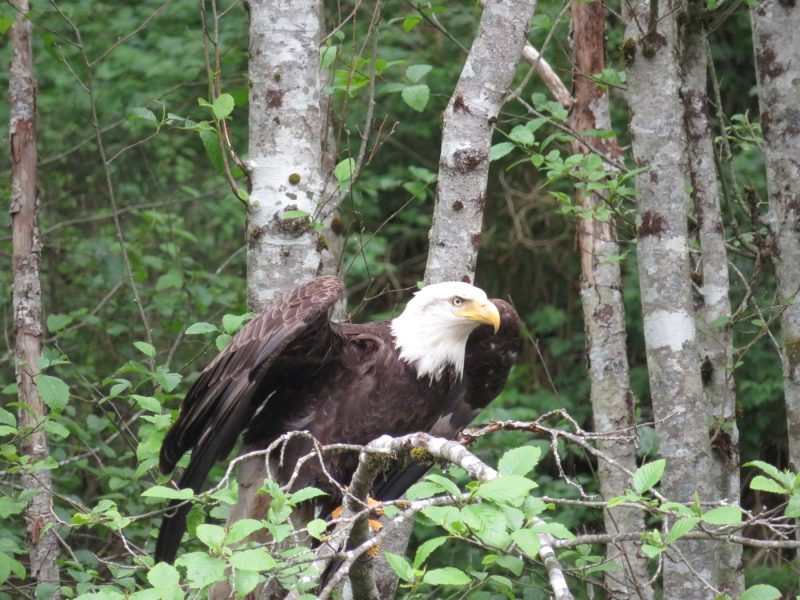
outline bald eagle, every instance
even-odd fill
[[[365,444],[384,434],[395,436],[424,431],[451,438],[501,391],[521,345],[519,319],[512,305],[502,300],[489,300],[483,291],[467,283],[451,282],[428,285],[417,292],[400,315],[389,321],[358,324],[330,322],[329,312],[345,291],[339,278],[325,275],[295,288],[251,320],[204,370],[184,398],[178,418],[165,437],[160,454],[160,471],[170,473],[180,458],[191,449],[191,458],[179,481],[179,487],[199,491],[214,463],[228,456],[242,432],[248,450],[265,448],[285,432],[307,430],[322,444],[339,443]],[[315,499],[315,514],[326,514],[342,500],[339,489],[327,476],[346,486],[357,465],[357,453],[337,453],[321,461],[306,460],[293,484],[295,489],[315,485],[329,494]],[[184,504],[164,517],[157,542],[156,560],[173,562],[185,527],[189,507]],[[398,498],[425,470],[413,466],[387,474],[373,494],[380,499]],[[278,481],[286,484],[298,461],[312,450],[310,439],[292,438],[283,450],[276,466]]]

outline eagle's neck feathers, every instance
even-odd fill
[[[391,327],[396,347],[400,354],[400,359],[416,368],[418,379],[427,378],[438,381],[445,373],[452,373],[459,379],[463,374],[466,342],[475,324],[456,326],[450,323],[445,324],[434,314],[427,315],[422,312],[406,312],[392,320]]]

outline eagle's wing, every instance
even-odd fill
[[[287,355],[294,357],[293,366],[303,368],[303,361],[296,360],[297,356],[315,357],[328,354],[336,337],[331,331],[328,316],[329,310],[343,294],[343,284],[337,277],[320,277],[296,288],[275,302],[247,324],[206,368],[188,392],[181,406],[179,417],[165,437],[160,454],[160,469],[165,473],[171,471],[183,454],[192,449],[191,459],[179,482],[179,487],[199,490],[213,464],[230,452],[239,436],[274,388],[277,378],[292,376],[284,368],[269,369]],[[156,560],[173,560],[185,527],[186,505],[164,517],[156,549]]]
[[[428,433],[451,440],[477,416],[480,411],[499,395],[505,385],[508,375],[522,348],[521,327],[519,316],[513,306],[504,300],[492,299],[501,316],[501,326],[496,334],[489,325],[483,325],[475,329],[470,336],[466,349],[464,374],[461,382],[451,393],[447,407]],[[413,484],[425,474],[429,467],[414,462],[401,469],[389,471],[384,478],[377,481],[373,493],[380,500],[397,499]]]

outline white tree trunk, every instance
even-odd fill
[[[473,282],[478,252],[481,242],[482,221],[487,199],[486,193],[492,132],[522,52],[536,0],[488,0],[477,33],[458,82],[445,112],[433,223],[429,235],[429,251],[424,279],[426,283],[453,280]]]
[[[294,287],[319,273],[325,246],[312,224],[316,218],[326,179],[322,171],[322,149],[324,118],[320,100],[320,45],[322,26],[322,3],[318,0],[250,0],[250,43],[249,76],[250,80],[249,155],[247,163],[251,179],[247,237],[247,277],[248,303],[252,310],[260,310],[278,294]],[[287,211],[301,211],[305,216],[285,216]]]
[[[638,205],[637,210],[638,239],[637,246],[646,350],[652,401],[661,455],[668,461],[661,487],[663,494],[674,501],[692,502],[696,492],[704,501],[711,497],[711,456],[708,432],[709,413],[705,406],[698,355],[689,261],[687,221],[689,204],[686,179],[687,163],[682,109],[679,98],[680,83],[677,59],[677,8],[666,1],[658,2],[658,15],[651,15],[649,1],[638,0],[625,9],[626,37],[623,48],[628,66],[628,100],[631,111],[630,126],[636,165],[647,169],[637,176]],[[714,545],[708,542],[686,541],[678,543],[672,557],[664,562],[664,596],[668,598],[703,599],[713,595],[704,582],[715,582]]]
[[[43,315],[39,267],[41,246],[38,225],[38,211],[36,125],[36,85],[34,77],[31,37],[32,23],[27,17],[29,9],[28,0],[14,0],[12,4],[19,13],[10,32],[11,58],[9,85],[9,126],[12,169],[10,210],[12,226],[13,307],[15,338],[15,366],[19,401],[18,426],[21,431],[30,431],[20,440],[20,455],[29,457],[32,465],[48,457],[48,442],[41,425],[47,411],[38,393],[34,379],[42,348]],[[59,585],[59,571],[56,561],[60,548],[53,528],[56,524],[52,509],[51,470],[41,469],[21,475],[23,490],[36,492],[25,510],[26,528],[30,559],[30,577],[34,584],[48,583],[55,586]],[[60,597],[57,589],[53,598]]]
[[[800,45],[797,40],[800,29],[800,9],[793,3],[774,0],[762,0],[751,11],[762,127],[766,143],[766,162],[769,199],[769,214],[768,221],[771,231],[773,253],[778,279],[779,302],[788,304],[781,318],[784,349],[783,356],[784,387],[787,415],[790,459],[796,466],[800,464],[800,303],[797,299],[800,288],[800,160],[800,133],[798,103],[800,96]]]
[[[719,319],[730,315],[729,280],[724,230],[709,119],[707,90],[708,56],[705,26],[705,3],[697,0],[688,0],[681,38],[681,63],[683,78],[681,97],[683,101],[691,187],[698,224],[698,236],[701,250],[696,271],[702,274],[700,317],[702,324],[698,333],[698,345],[705,399],[711,418],[712,471],[714,499],[740,504],[740,484],[739,437],[736,418],[732,331],[729,324],[718,325]],[[717,580],[722,590],[735,599],[743,593],[742,546],[720,541],[717,546]]]
[[[578,220],[579,247],[581,262],[581,295],[587,344],[594,428],[597,433],[616,434],[616,439],[597,440],[597,447],[630,472],[636,470],[635,397],[630,389],[620,263],[615,259],[620,253],[614,219],[601,220],[589,217]],[[573,104],[569,125],[578,133],[591,129],[611,130],[607,92],[594,84],[590,76],[603,71],[605,46],[604,23],[605,8],[602,2],[572,3],[573,43]],[[606,559],[622,566],[622,570],[605,574],[605,585],[613,597],[652,599],[647,560],[636,543],[623,542],[607,546]],[[642,511],[619,506],[606,511],[604,515],[605,529],[610,534],[644,530],[644,516]],[[629,478],[621,469],[599,460],[598,473],[602,497],[606,499],[623,495],[632,486]],[[616,139],[591,137],[585,139],[597,151],[618,162],[622,153]],[[576,199],[587,213],[605,206],[605,199],[598,193],[582,194]],[[585,146],[575,141],[572,152],[589,153]]]

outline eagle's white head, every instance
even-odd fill
[[[458,377],[463,373],[466,342],[471,332],[480,324],[490,324],[496,332],[500,326],[500,315],[496,306],[489,301],[484,291],[467,283],[459,282],[444,282],[426,286],[415,294],[401,314],[393,320],[391,326],[396,348],[400,351],[400,359],[415,366],[419,378],[439,379],[448,366],[454,367]]]

